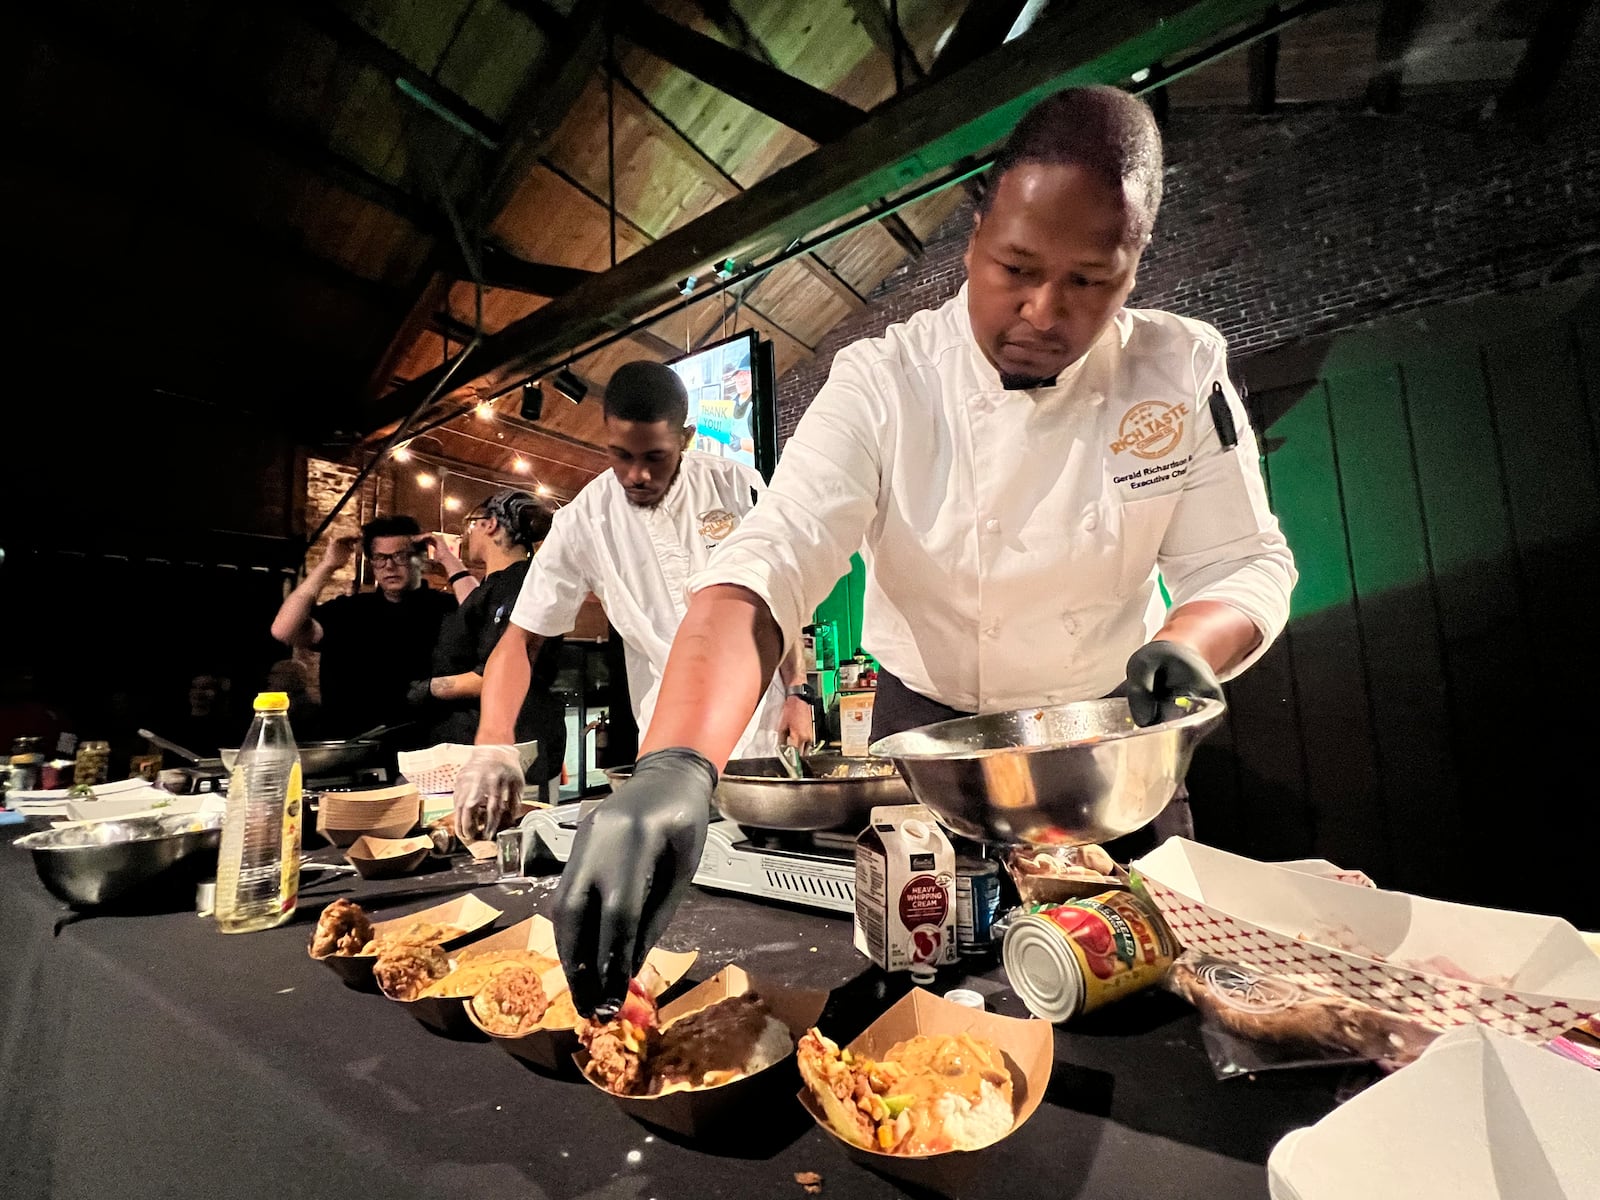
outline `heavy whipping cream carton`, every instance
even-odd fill
[[[955,857],[953,846],[928,809],[915,805],[873,807],[867,829],[857,837],[854,942],[857,949],[884,970],[928,970],[956,960],[954,887]]]

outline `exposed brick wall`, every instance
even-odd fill
[[[1320,107],[1288,110],[1268,116],[1178,110],[1166,134],[1166,194],[1154,242],[1144,257],[1133,306],[1162,308],[1212,322],[1228,337],[1235,360],[1300,339],[1331,333],[1404,310],[1489,293],[1524,290],[1570,271],[1600,251],[1600,124],[1575,117],[1539,142],[1508,125],[1406,115],[1386,117]],[[788,437],[828,372],[836,350],[955,294],[964,277],[961,259],[972,217],[964,206],[928,241],[925,255],[896,269],[873,293],[868,307],[831,330],[814,357],[791,369],[778,384],[780,442]]]

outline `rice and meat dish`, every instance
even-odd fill
[[[558,965],[556,959],[525,950],[469,952],[458,958],[452,971],[428,987],[423,995],[444,998],[463,998],[475,996],[502,973],[526,968],[538,975]]]
[[[469,1003],[480,1024],[491,1035],[503,1037],[521,1037],[539,1027],[552,1003],[542,983],[542,971],[526,965],[512,965],[495,973],[472,997]]]
[[[616,1020],[603,1024],[584,1023],[579,1034],[589,1055],[589,1073],[608,1090],[620,1094],[656,1096],[676,1091],[715,1087],[763,1070],[786,1057],[794,1047],[788,1028],[772,1014],[765,1001],[753,992],[732,996],[672,1022],[664,1028],[657,1026],[654,1007],[640,991],[632,992]]]
[[[372,924],[366,913],[359,905],[341,898],[328,905],[320,915],[310,945],[310,953],[313,958],[321,959],[336,955],[356,955],[372,939]]]
[[[799,1041],[799,1071],[834,1132],[855,1146],[894,1154],[918,1156],[982,1148],[1003,1138],[1014,1125],[1013,1081],[1000,1051],[989,1041],[969,1035],[919,1035],[895,1044],[881,1059],[875,1061],[842,1048],[813,1028]]]
[[[462,927],[426,921],[414,921],[406,925],[391,929],[374,932],[374,937],[359,952],[364,955],[379,955],[403,948],[435,947],[460,936],[466,931]]]
[[[392,1000],[410,1001],[419,998],[427,987],[450,972],[451,964],[448,955],[436,945],[400,945],[380,950],[373,968],[374,979],[381,991]]]

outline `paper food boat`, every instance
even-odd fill
[[[452,972],[439,983],[447,983],[456,972],[476,958],[496,952],[525,950],[554,959],[555,953],[553,946],[541,949],[535,931],[537,922],[549,923],[544,918],[534,916],[464,947],[457,953],[451,953]],[[475,1037],[477,1032],[468,1014],[467,1003],[471,996],[451,996],[429,995],[411,1001],[393,1000],[424,1025],[446,1035],[456,1037]]]
[[[610,1092],[587,1073],[587,1055],[580,1048],[572,1058],[590,1084],[609,1095],[625,1113],[645,1123],[691,1138],[725,1138],[753,1122],[766,1123],[774,1105],[783,1104],[798,1080],[792,1045],[788,1056],[756,1073],[712,1087],[670,1092],[659,1096],[628,1096]],[[659,1011],[659,1022],[664,1026],[729,997],[755,991],[765,1000],[773,1015],[789,1029],[792,1043],[798,1040],[820,1015],[828,999],[828,992],[790,989],[765,984],[731,964]]]
[[[417,921],[460,927],[464,932],[440,944],[447,950],[464,944],[491,926],[503,913],[471,894],[425,909],[373,923],[374,938],[388,931],[397,931]],[[358,990],[378,991],[373,975],[374,954],[332,955],[317,961],[323,962],[349,986]]]
[[[388,839],[403,838],[417,825],[421,811],[421,798],[414,785],[404,783],[390,787],[353,792],[324,792],[318,796],[316,830],[334,846],[347,847],[363,835]]]
[[[346,850],[346,859],[363,879],[383,879],[408,874],[418,869],[433,850],[432,838],[424,836],[395,839],[363,835],[355,840]]]
[[[1589,952],[1576,928],[1558,918],[1464,905],[1350,884],[1294,868],[1262,863],[1175,837],[1131,865],[1181,944],[1311,988],[1343,994],[1441,1031],[1477,1022],[1526,1041],[1545,1042],[1600,1011],[1600,958]]]
[[[1013,1080],[1014,1121],[1009,1138],[1031,1117],[1043,1100],[1053,1067],[1055,1030],[1049,1022],[1014,1018],[957,1005],[921,988],[915,988],[879,1017],[844,1048],[873,1059],[880,1059],[896,1044],[919,1034],[954,1035],[969,1033],[993,1043],[1004,1055]],[[834,1132],[809,1088],[802,1088],[798,1098],[819,1126],[855,1160],[881,1173],[944,1192],[960,1173],[981,1162],[985,1152],[1000,1142],[976,1151],[956,1151],[926,1156],[899,1155],[858,1147]]]
[[[1294,1131],[1278,1143],[1267,1162],[1269,1189],[1274,1200],[1340,1200],[1357,1195],[1366,1200],[1590,1200],[1600,1193],[1600,1074],[1481,1026],[1460,1028],[1438,1038],[1415,1064],[1377,1083],[1309,1128]]]
[[[556,1001],[569,995],[567,981],[559,964],[553,924],[545,916],[537,915],[513,928],[524,929],[522,947],[557,962],[541,976],[541,982],[552,1005],[539,1027],[520,1037],[508,1037],[491,1034],[482,1024],[469,1004],[461,1003],[462,1014],[470,1024],[489,1036],[503,1049],[520,1060],[551,1072],[571,1070],[572,1056],[580,1047],[575,1033],[576,1017],[569,1000]],[[647,953],[645,963],[653,967],[656,977],[653,999],[664,993],[687,973],[697,959],[698,952],[670,952],[656,948]]]

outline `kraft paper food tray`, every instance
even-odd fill
[[[1483,1027],[1470,1025],[1440,1036],[1416,1063],[1382,1080],[1307,1129],[1294,1131],[1277,1144],[1267,1162],[1269,1189],[1275,1200],[1432,1200],[1594,1200],[1600,1190],[1600,1073]]]
[[[1600,959],[1587,950],[1577,930],[1558,918],[1464,905],[1360,886],[1238,856],[1180,838],[1172,838],[1131,866],[1183,945],[1318,989],[1346,995],[1441,1031],[1478,1022],[1527,1041],[1545,1042],[1600,1011]]]
[[[1006,1137],[1014,1135],[1042,1104],[1054,1063],[1054,1028],[1049,1022],[1014,1018],[958,1005],[917,987],[883,1013],[845,1048],[869,1058],[881,1059],[895,1044],[921,1034],[937,1035],[969,1033],[993,1043],[1004,1055],[1012,1077],[1015,1122]],[[956,1151],[926,1156],[900,1155],[859,1147],[843,1139],[831,1127],[809,1088],[802,1088],[798,1097],[819,1127],[851,1157],[872,1169],[914,1183],[941,1189],[952,1181],[953,1172],[961,1172],[978,1163],[988,1147],[975,1151]]]
[[[725,1137],[783,1100],[798,1079],[792,1046],[789,1055],[759,1072],[714,1087],[670,1092],[660,1096],[627,1096],[608,1091],[587,1073],[587,1056],[581,1049],[572,1058],[590,1084],[609,1095],[624,1112],[645,1123],[688,1137]],[[797,1041],[820,1015],[827,1002],[828,992],[782,988],[753,979],[741,968],[731,964],[661,1010],[658,1017],[662,1027],[725,999],[754,991],[766,1001],[774,1017],[788,1027],[792,1041]]]
[[[385,879],[408,874],[418,869],[433,850],[432,838],[422,836],[393,839],[364,835],[355,840],[346,850],[345,858],[363,879]]]
[[[552,1072],[570,1069],[573,1054],[578,1048],[574,1025],[560,1021],[558,1012],[551,1011],[538,1028],[520,1037],[496,1036],[484,1028],[469,1004],[463,1003],[462,1010],[470,1024],[491,1037],[501,1048],[520,1060]],[[537,915],[528,920],[526,948],[558,962],[540,977],[547,996],[553,1000],[568,993],[568,984],[559,963],[553,924],[545,916]],[[697,959],[698,951],[676,952],[652,949],[644,959],[658,977],[652,999],[664,993],[687,973]]]
[[[488,928],[502,915],[502,911],[469,894],[435,906],[373,923],[374,938],[389,929],[398,929],[417,921],[462,927],[463,933],[440,944],[446,949],[460,946]],[[366,991],[377,991],[372,971],[377,956],[370,954],[358,955],[332,955],[321,960],[350,987]]]

